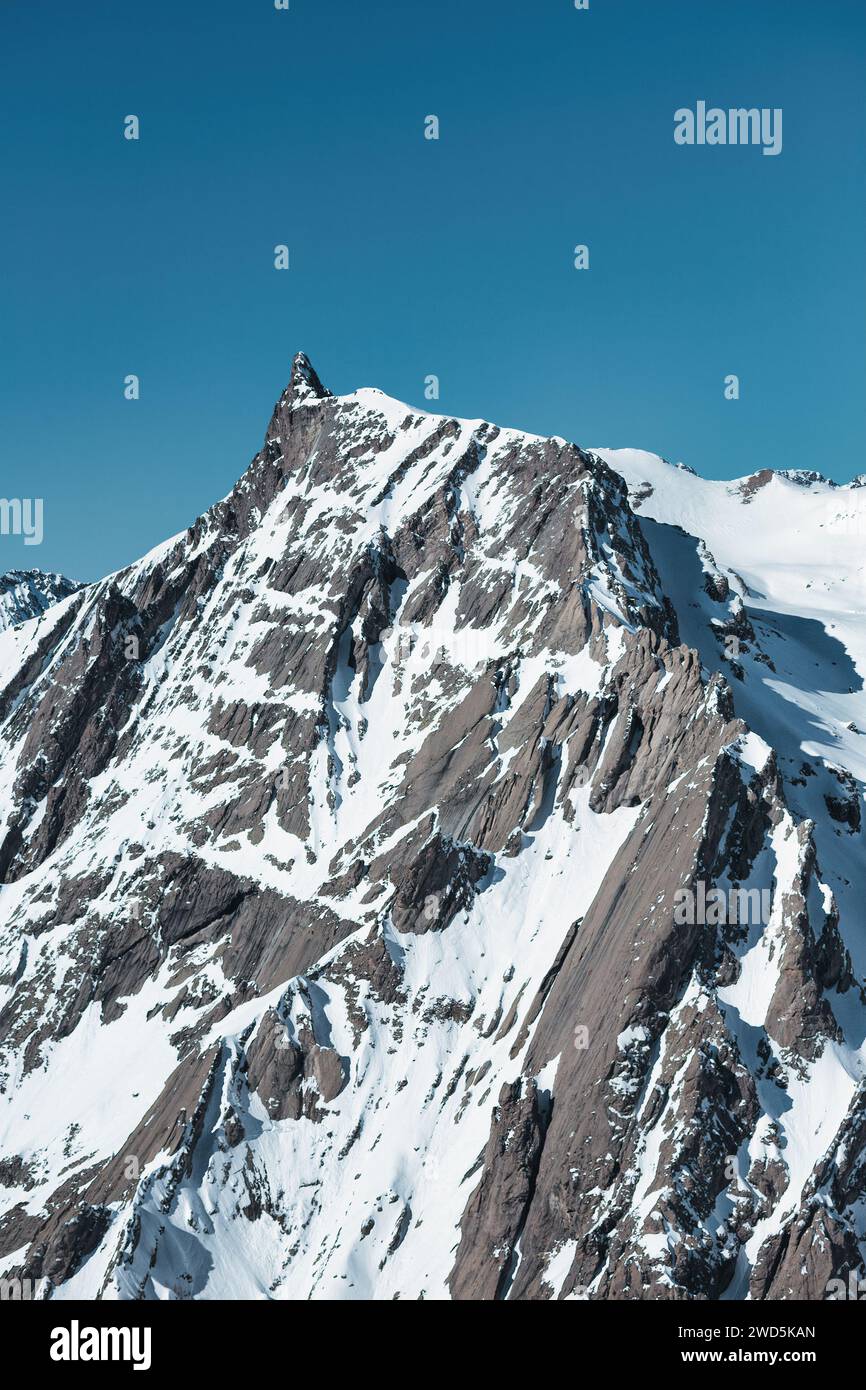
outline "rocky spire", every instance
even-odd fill
[[[293,359],[289,383],[283,395],[282,403],[292,405],[304,404],[312,400],[328,398],[333,394],[322,383],[305,353],[297,352]]]

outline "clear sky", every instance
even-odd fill
[[[0,536],[0,568],[40,566],[89,580],[131,561],[226,493],[257,451],[296,350],[303,347],[332,391],[372,385],[423,408],[425,376],[439,375],[441,413],[486,418],[594,446],[647,448],[713,477],[737,477],[761,467],[816,467],[841,482],[866,469],[866,156],[866,3],[858,0],[594,0],[585,12],[566,0],[292,0],[286,13],[267,0],[3,1],[0,16],[2,130],[0,495],[44,498],[44,544]],[[678,147],[673,138],[675,109],[707,105],[783,108],[783,153],[767,158],[758,147]],[[125,115],[140,116],[140,141],[123,139]],[[275,244],[290,246],[290,270],[273,269]],[[574,270],[574,245],[590,246],[590,270]],[[126,374],[140,376],[140,400],[123,399]],[[424,140],[424,116],[439,116],[440,140]],[[724,377],[740,376],[740,400],[724,399]]]

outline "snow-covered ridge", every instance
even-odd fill
[[[712,483],[639,451],[588,452],[564,441],[422,412],[369,388],[335,398],[300,354],[253,463],[225,499],[144,558],[3,637],[0,689],[0,1268],[47,1279],[51,1298],[570,1298],[802,1296],[862,1254],[863,1206],[856,1179],[864,1064],[863,602],[858,492],[763,472],[738,484]],[[761,922],[678,920],[682,893],[696,902],[743,894],[767,910]]]

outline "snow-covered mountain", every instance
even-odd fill
[[[0,632],[40,615],[53,604],[75,592],[81,586],[59,574],[33,570],[13,570],[0,575]]]
[[[230,496],[142,560],[0,636],[0,1200],[0,1273],[44,1279],[44,1296],[63,1298],[827,1298],[831,1280],[864,1270],[866,1243],[866,866],[862,810],[866,763],[866,490],[794,471],[714,484],[638,451],[585,451],[561,440],[422,413],[370,389],[333,398],[300,354],[259,453]]]

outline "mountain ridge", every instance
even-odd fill
[[[37,569],[23,570],[13,569],[0,574],[0,631],[41,616],[52,604],[71,595],[82,586],[62,575]]]
[[[0,640],[0,984],[1,1265],[63,1297],[820,1298],[830,1280],[862,1267],[864,1158],[862,876],[862,568],[857,570],[858,510],[809,529],[802,576],[784,575],[768,538],[769,486],[743,497],[637,451],[587,451],[561,440],[416,411],[369,388],[335,398],[300,353],[253,462],[230,493],[178,536]],[[677,922],[675,897],[699,890],[769,894],[768,922]],[[761,536],[766,564],[749,551],[745,517]],[[847,562],[841,579],[827,573],[826,546]],[[783,482],[799,508],[813,493]]]

